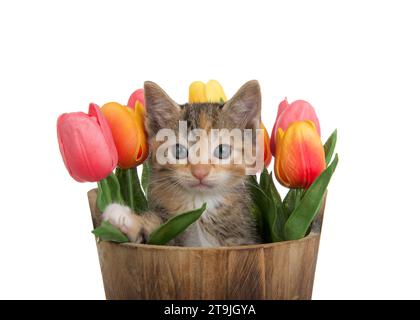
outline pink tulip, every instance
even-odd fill
[[[142,104],[143,108],[145,106],[144,101],[144,90],[142,89],[138,89],[132,93],[128,101],[127,106],[133,109],[134,111],[136,102],[138,101]]]
[[[78,182],[94,182],[99,181],[105,178],[113,171],[117,164],[118,160],[118,154],[113,140],[111,131],[105,118],[96,104],[91,103],[89,107],[89,114],[79,112],[62,114],[57,121],[57,134],[60,151],[65,165],[70,175]]]
[[[284,132],[293,122],[309,120],[313,122],[316,128],[319,135],[321,134],[319,121],[317,117],[316,113],[313,107],[307,102],[303,100],[297,100],[289,104],[286,97],[279,105],[275,124],[274,125],[272,131],[270,143],[270,148],[273,155],[277,154],[276,153],[276,133],[280,127]]]

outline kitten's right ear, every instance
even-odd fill
[[[223,108],[226,117],[230,119],[238,128],[256,129],[260,128],[261,110],[261,93],[259,83],[255,80],[251,80],[244,84],[231,99],[226,102]]]
[[[166,93],[163,89],[161,89],[155,82],[146,81],[144,84],[144,94],[145,102],[147,113],[147,129],[149,137],[155,136],[158,131],[163,128],[170,128],[178,122],[180,114],[180,109],[179,105],[172,100]]]

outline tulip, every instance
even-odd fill
[[[70,175],[78,182],[95,182],[104,179],[113,171],[117,164],[118,158],[117,152],[108,123],[100,111],[99,107],[92,103],[89,107],[89,113],[87,114],[80,112],[62,114],[57,121],[57,134],[60,151],[65,165]]]
[[[271,162],[272,158],[272,154],[270,150],[270,139],[267,130],[262,122],[261,123],[261,129],[264,130],[264,164],[266,168],[268,167]]]
[[[128,101],[127,106],[135,110],[135,106],[137,101],[141,103],[142,106],[145,106],[144,99],[144,90],[142,89],[138,89],[132,93]]]
[[[191,84],[189,88],[189,103],[203,103],[207,102],[206,94],[205,89],[205,84],[200,81],[196,81],[192,83]]]
[[[145,110],[143,105],[137,101],[135,104],[135,109],[125,106],[115,102],[111,102],[102,106],[101,110],[105,117],[111,129],[112,134],[118,153],[118,164],[121,168],[126,169],[139,165],[147,158],[148,154],[147,136],[144,126]]]
[[[304,121],[298,121],[291,124],[285,132],[280,127],[277,132],[276,143],[276,150],[274,170],[277,180],[284,186],[290,188],[303,188],[307,189],[326,167],[324,150],[316,125],[311,121],[308,120]]]
[[[294,121],[301,121],[308,120],[312,121],[315,125],[319,135],[321,134],[319,121],[315,112],[314,108],[307,102],[303,100],[297,100],[289,104],[286,97],[279,105],[276,120],[272,130],[270,145],[271,151],[274,156],[276,155],[276,133],[280,127],[284,132]]]
[[[206,85],[200,81],[196,81],[191,84],[189,88],[189,103],[224,103],[227,99],[222,87],[218,81],[214,80],[209,80]]]

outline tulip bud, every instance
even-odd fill
[[[308,188],[313,182],[322,172],[326,167],[324,149],[316,127],[312,121],[298,121],[291,124],[284,133],[280,127],[277,132],[276,145],[276,152],[274,169],[277,180],[284,186],[290,188]]]
[[[136,103],[138,101],[144,106],[145,106],[144,99],[144,90],[142,89],[138,89],[132,93],[128,101],[127,106],[133,109],[134,111]]]
[[[315,111],[313,107],[307,102],[303,100],[297,100],[290,104],[288,102],[286,98],[279,104],[276,120],[272,132],[270,144],[271,151],[274,156],[276,153],[276,133],[280,127],[284,132],[294,122],[308,120],[312,121],[315,125],[319,135],[320,135],[320,125]]]
[[[211,80],[207,82],[206,87],[206,93],[207,101],[211,103],[223,103],[227,100],[223,89],[219,82],[215,80]]]
[[[200,81],[196,81],[192,83],[189,88],[189,103],[224,103],[227,99],[222,87],[218,81],[214,80],[209,80],[206,85]]]
[[[207,102],[207,100],[205,90],[205,84],[200,81],[196,81],[192,83],[191,84],[189,88],[189,103],[203,103]]]
[[[143,105],[138,100],[135,104],[135,109],[130,108],[114,102],[106,103],[101,109],[111,129],[112,134],[118,153],[118,165],[124,169],[130,168],[140,164],[148,157],[148,150],[147,137],[144,125],[145,110]]]
[[[117,164],[118,158],[117,152],[108,123],[100,111],[99,107],[94,104],[90,104],[88,115],[81,112],[69,113],[61,115],[57,121],[57,134],[60,151],[65,165],[70,175],[78,182],[94,182],[99,181],[105,178],[113,171]]]

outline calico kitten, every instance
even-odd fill
[[[188,132],[194,129],[202,129],[208,132],[212,129],[258,129],[260,125],[261,95],[258,81],[249,81],[239,89],[232,99],[223,104],[211,103],[177,105],[156,83],[144,82],[145,103],[147,107],[147,127],[150,149],[151,174],[148,195],[150,211],[137,215],[131,212],[129,208],[118,204],[112,204],[107,207],[102,217],[125,233],[132,242],[144,244],[152,231],[165,221],[177,214],[201,207],[205,201],[208,207],[200,218],[170,244],[185,246],[229,246],[259,243],[260,239],[257,234],[254,218],[251,213],[251,204],[250,193],[247,186],[248,177],[245,173],[245,165],[231,163],[217,164],[192,164],[188,159],[189,145],[178,136],[179,142],[166,152],[173,152],[177,159],[185,159],[186,164],[160,164],[156,159],[157,150],[162,143],[155,138],[161,128],[173,129],[177,135],[181,120],[186,121]],[[207,157],[233,158],[235,152],[243,152],[230,146],[220,145],[210,152]]]

